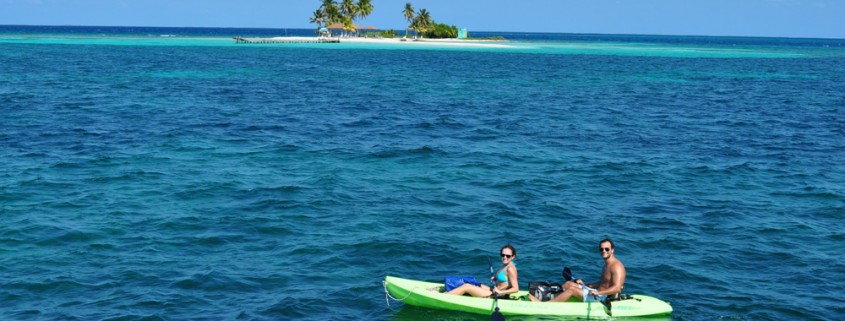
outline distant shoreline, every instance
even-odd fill
[[[536,32],[501,32],[471,31],[472,39],[434,39],[426,38],[417,42],[433,42],[446,46],[456,46],[447,41],[459,41],[464,47],[485,47],[508,46],[517,47],[523,43],[549,42],[558,43],[635,43],[704,46],[736,46],[740,45],[786,47],[831,48],[845,49],[845,39],[769,37],[699,36],[661,35],[630,35]],[[251,38],[298,37],[309,37],[316,40],[314,29],[205,27],[124,27],[92,26],[0,25],[0,37],[39,37],[43,36],[58,37],[130,37],[153,38],[219,38],[222,42],[234,37]],[[388,44],[400,38],[365,38],[384,40],[376,43]],[[409,49],[414,46],[401,46]],[[493,39],[499,37],[505,40]]]
[[[332,37],[331,39],[339,39],[339,43],[368,43],[414,45],[435,45],[444,46],[467,47],[509,48],[513,48],[515,46],[508,45],[505,40],[487,40],[465,39],[429,39],[425,38],[421,39],[401,38],[382,38],[360,37],[345,37],[336,38]],[[281,42],[298,40],[307,41],[320,39],[317,37],[268,37],[266,38],[255,38]]]
[[[809,40],[838,41],[845,41],[845,38],[821,37],[814,37],[759,35],[716,35],[694,34],[664,34],[610,33],[571,32],[557,31],[553,32],[547,31],[490,31],[470,30],[470,34],[488,34],[497,35],[520,34],[545,35],[593,36],[622,37],[632,37],[693,38],[723,38],[743,40],[764,39]],[[200,26],[196,27],[186,26],[119,26],[97,25],[59,25],[23,24],[0,24],[0,29],[5,29],[18,27],[29,28],[92,28],[115,29],[183,29],[206,30],[241,30],[272,31],[277,35],[286,30],[295,31],[301,31],[306,30],[312,34],[314,29],[298,27],[290,28],[278,27],[274,28],[266,27],[218,27]],[[400,31],[405,29],[399,29],[389,28],[381,30],[395,30]],[[268,32],[260,33],[265,36],[269,36]]]

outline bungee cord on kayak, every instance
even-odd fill
[[[388,281],[384,280],[382,282],[385,294],[385,298],[388,309],[390,306],[390,299],[392,299],[395,301],[404,302],[404,300],[408,298],[413,292],[417,290],[417,287],[415,287],[410,291],[409,291],[405,297],[400,299],[393,296],[392,296],[388,290],[387,286],[387,282]]]

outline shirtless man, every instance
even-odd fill
[[[591,284],[586,284],[581,280],[569,281],[564,284],[564,291],[550,301],[559,302],[564,302],[573,297],[575,297],[584,302],[590,302],[603,301],[608,295],[612,295],[621,292],[625,281],[626,273],[624,265],[614,255],[614,244],[612,240],[608,239],[603,239],[599,244],[599,251],[605,262],[599,281]]]

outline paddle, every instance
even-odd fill
[[[498,300],[498,295],[492,295],[494,299],[495,309],[491,316],[491,321],[505,321],[503,314],[499,311]],[[495,292],[496,287],[495,282],[493,279],[495,277],[495,273],[493,267],[492,262],[488,256],[488,262],[491,275],[491,291],[493,291],[493,294],[497,294]]]
[[[594,295],[594,298],[600,302],[607,310],[608,315],[612,317],[612,313],[611,308],[612,308],[610,296],[606,296],[605,300],[599,300],[599,299],[598,295]],[[565,280],[568,281],[577,282],[572,280],[577,280],[572,274],[571,270],[567,267],[564,267],[562,274]]]
[[[572,273],[569,267],[564,267],[562,274],[565,280],[567,281],[571,281],[575,278],[572,275]]]

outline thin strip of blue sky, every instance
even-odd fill
[[[436,21],[468,28],[472,31],[504,31],[627,34],[712,35],[845,38],[845,20],[840,17],[845,10],[845,1],[839,0],[525,0],[521,1],[489,0],[410,0],[415,9],[427,9]],[[246,0],[242,1],[222,0],[0,0],[0,24],[208,27],[311,28],[308,19],[320,4],[321,0]],[[371,16],[359,24],[375,26],[386,29],[405,29],[406,23],[401,14],[406,0],[372,0],[375,8]]]

